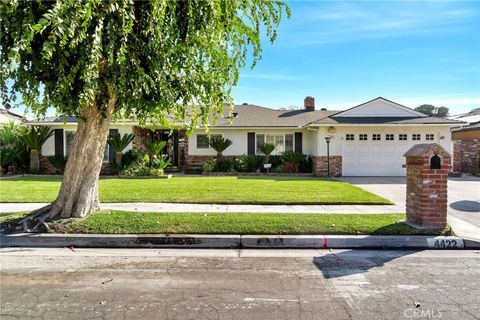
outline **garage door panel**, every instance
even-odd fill
[[[411,146],[415,145],[417,141],[399,141],[396,134],[395,140],[385,141],[385,133],[381,133],[381,140],[371,140],[372,134],[368,133],[368,141],[355,140],[346,142],[344,139],[342,146],[342,169],[343,175],[348,176],[404,176],[406,171],[402,166],[404,159],[403,155]],[[363,133],[359,132],[357,135]]]

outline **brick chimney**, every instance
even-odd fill
[[[307,96],[304,100],[304,107],[306,111],[314,111],[315,109],[315,99],[313,97],[309,96]]]

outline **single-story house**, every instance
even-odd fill
[[[230,139],[233,143],[223,154],[228,157],[261,154],[259,146],[266,142],[276,145],[274,155],[287,151],[302,152],[313,159],[313,174],[321,176],[327,174],[327,149],[331,174],[337,176],[401,176],[405,175],[403,154],[414,144],[434,142],[451,152],[451,140],[450,129],[459,125],[459,121],[429,116],[397,103],[380,97],[343,111],[331,111],[324,108],[316,109],[314,97],[305,97],[303,109],[289,111],[272,109],[250,104],[235,105],[233,111],[233,123],[231,123],[227,106],[223,116],[210,126],[210,132],[206,133],[205,128],[197,127],[189,137],[181,126],[176,127],[172,132],[167,129],[154,129],[154,125],[141,127],[134,121],[111,123],[111,133],[132,133],[136,136],[127,149],[142,149],[144,140],[155,139],[168,141],[167,151],[176,167],[185,170],[194,167],[215,156],[215,151],[210,148],[208,142],[209,136],[220,136]],[[77,124],[76,117],[61,117],[29,122],[35,125],[48,125],[56,132],[42,148],[42,156],[54,155],[65,157],[69,152]],[[112,161],[115,153],[106,148],[104,162]],[[330,141],[327,148],[327,138]]]
[[[19,123],[24,121],[25,119],[25,117],[16,113],[13,112],[7,109],[0,108],[0,125],[5,124],[7,124],[11,122],[15,123]]]

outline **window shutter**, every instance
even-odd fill
[[[63,129],[55,129],[54,132],[55,153],[55,156],[64,158],[64,138]]]
[[[173,162],[174,166],[178,166],[178,162],[179,156],[178,158],[179,146],[178,131],[174,131],[173,136],[173,149],[174,147],[173,154],[173,158],[174,158]]]
[[[295,152],[302,153],[303,153],[302,138],[302,132],[295,132]]]
[[[255,155],[255,148],[256,150],[255,141],[255,132],[248,132],[247,135],[247,154],[250,155]]]
[[[110,163],[114,163],[116,160],[116,154],[115,150],[108,145],[108,142],[106,147],[109,148],[109,161]],[[118,129],[109,129],[109,134],[110,136],[114,135],[118,135],[119,134]]]

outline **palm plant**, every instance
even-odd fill
[[[12,122],[0,126],[0,147],[12,147],[9,149],[3,151],[3,159],[10,159],[5,154],[13,154],[16,156],[8,162],[12,163],[14,167],[14,171],[16,171],[17,164],[24,165],[28,165],[28,152],[27,147],[24,143],[20,138],[20,134],[25,126],[20,124],[16,124]]]
[[[110,135],[107,139],[107,143],[115,150],[116,157],[115,160],[118,167],[121,167],[122,162],[123,150],[131,143],[134,138],[134,134],[125,134],[122,136],[119,134],[112,134],[114,135]]]
[[[262,152],[265,156],[265,163],[267,163],[268,165],[270,158],[270,154],[274,151],[275,147],[275,145],[267,143],[265,143],[261,145],[260,148]]]
[[[30,127],[24,127],[20,129],[20,133],[19,137],[23,142],[30,150],[30,173],[39,173],[40,169],[40,161],[39,156],[41,149],[43,145],[54,133],[54,131],[47,127],[43,126],[34,126]]]
[[[150,140],[145,142],[144,141],[144,145],[147,150],[147,152],[149,156],[150,161],[150,165],[152,165],[155,159],[156,159],[160,156],[162,151],[165,147],[167,142],[163,141],[158,141]]]
[[[3,175],[3,171],[4,166],[6,166],[14,162],[17,157],[21,154],[23,150],[17,146],[2,146],[4,147],[0,147],[0,176]]]
[[[209,146],[217,152],[217,160],[222,159],[223,157],[223,151],[225,151],[228,147],[232,145],[233,143],[230,139],[221,137],[214,137],[210,139],[209,140]]]

